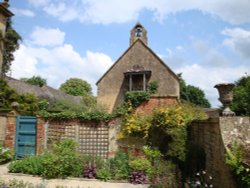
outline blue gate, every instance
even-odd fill
[[[17,116],[16,126],[15,145],[15,158],[17,159],[22,158],[28,156],[35,155],[36,151],[36,117],[32,116]]]

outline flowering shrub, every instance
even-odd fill
[[[141,115],[135,114],[127,114],[123,119],[123,125],[121,129],[121,131],[118,135],[118,138],[121,139],[126,137],[127,136],[131,136],[147,138],[148,137],[148,133],[150,126],[151,126],[150,121],[148,121],[147,117]]]
[[[190,187],[193,188],[197,187],[198,188],[212,188],[214,187],[212,183],[213,177],[208,175],[207,175],[206,171],[199,171],[201,172],[197,172],[195,176],[191,182],[189,182]]]
[[[0,164],[3,164],[8,162],[12,160],[14,155],[13,151],[8,148],[5,148],[0,145]]]

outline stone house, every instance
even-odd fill
[[[164,63],[162,59],[153,52],[148,45],[147,32],[145,28],[138,22],[131,30],[130,39],[130,45],[129,47],[97,82],[97,100],[98,104],[102,104],[111,112],[124,101],[124,96],[127,91],[146,91],[149,81],[156,81],[158,84],[158,90],[146,104],[143,104],[145,108],[152,109],[155,105],[163,104],[176,103],[179,98],[179,79],[175,73]]]

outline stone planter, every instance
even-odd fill
[[[233,89],[235,85],[231,83],[221,83],[223,84],[218,84],[214,86],[218,91],[219,93],[219,101],[223,104],[223,108],[222,115],[225,116],[235,116],[235,114],[229,107],[233,99]]]

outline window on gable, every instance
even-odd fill
[[[125,79],[127,91],[146,91],[148,82],[151,74],[151,71],[142,71],[140,72],[126,72],[125,75]]]

